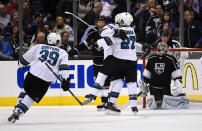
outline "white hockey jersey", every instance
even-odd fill
[[[55,82],[57,78],[53,75],[53,74],[44,63],[48,63],[48,64],[58,76],[59,70],[59,69],[63,70],[67,70],[68,68],[68,55],[65,50],[59,48],[55,46],[48,45],[42,44],[37,44],[27,51],[20,59],[20,63],[24,65],[28,65],[31,62],[30,73],[39,78],[45,81],[50,82]]]
[[[135,47],[136,41],[136,36],[133,28],[131,27],[121,27],[120,29],[124,30],[126,32],[127,36],[127,37],[124,41],[119,38],[112,38],[113,44],[114,42],[114,47],[113,56],[120,59],[126,60],[137,61],[136,50],[136,45]]]
[[[103,38],[98,40],[97,43],[98,46],[103,48],[104,50],[104,59],[108,56],[113,54],[113,43],[111,39],[113,38],[114,30],[119,26],[116,24],[108,24],[110,25],[106,25],[105,28],[104,26],[100,34],[101,38],[102,36]]]
[[[97,42],[99,46],[104,48],[104,55],[107,55],[103,57],[106,58],[107,56],[108,55],[112,55],[117,58],[125,60],[137,61],[136,50],[136,45],[135,47],[136,42],[136,38],[134,30],[132,27],[123,27],[119,28],[120,27],[116,24],[110,24],[108,25],[107,25],[103,28],[101,33],[101,37],[105,37],[103,39]],[[117,30],[118,28],[124,30],[126,32],[127,36],[127,37],[124,41],[119,38],[116,38],[113,36],[116,28]]]

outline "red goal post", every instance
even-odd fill
[[[200,65],[200,59],[202,56],[202,48],[176,48],[174,49],[169,49],[168,53],[169,53],[175,56],[179,62],[180,66],[180,69],[182,73],[182,79],[183,89],[184,91],[190,99],[191,104],[193,102],[201,103],[201,107],[202,105],[202,73]],[[148,57],[147,57],[143,59],[143,71],[144,71]],[[143,98],[143,108],[146,108],[146,98]],[[157,52],[157,49],[156,49],[152,51],[151,54],[153,54]]]

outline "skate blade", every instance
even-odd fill
[[[106,111],[106,109],[104,108],[97,108],[97,111]]]
[[[113,115],[118,116],[122,113],[121,112],[117,112],[109,110],[106,110],[105,113],[105,115]]]
[[[137,115],[138,112],[131,112],[135,115]]]
[[[8,123],[14,124],[16,121],[17,120],[13,119],[9,121],[8,119]]]
[[[89,99],[87,100],[86,100],[81,104],[83,105],[90,104],[88,103],[93,103],[94,101]]]

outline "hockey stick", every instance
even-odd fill
[[[89,27],[93,26],[91,25],[90,25],[86,22],[74,14],[70,12],[67,12],[67,11],[63,13],[71,15],[73,16],[85,24]],[[93,30],[98,31],[96,28],[92,27],[92,29],[95,29]]]
[[[62,81],[59,76],[55,73],[49,65],[45,62],[45,64],[49,69],[62,84]],[[74,94],[69,88],[68,90],[70,93],[82,107],[83,104],[82,103]]]
[[[121,109],[122,110],[126,109],[130,104],[129,100],[126,104],[122,105],[116,104],[117,108]],[[142,95],[143,92],[142,91],[138,93],[137,97],[140,97],[138,96]]]

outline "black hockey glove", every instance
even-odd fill
[[[65,91],[69,90],[71,81],[71,79],[69,78],[66,79],[68,80],[62,79],[62,87],[63,91]]]
[[[125,40],[127,37],[126,32],[124,30],[120,29],[115,29],[114,37],[116,37],[117,39],[117,37],[123,40]]]
[[[71,59],[72,58],[73,58],[74,55],[78,55],[79,53],[77,49],[76,48],[72,48],[68,53]]]

